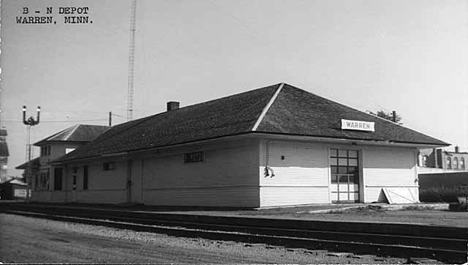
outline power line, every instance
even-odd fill
[[[65,120],[49,121],[45,121],[41,120],[41,123],[47,122],[51,123],[56,122],[80,122],[97,121],[107,121],[107,119],[93,119],[91,120]],[[2,122],[18,122],[22,123],[22,121],[20,120],[2,120]]]

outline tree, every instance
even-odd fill
[[[377,116],[394,122],[398,124],[403,124],[399,122],[402,120],[402,117],[395,113],[395,121],[392,112],[386,112],[382,110],[380,110],[376,112],[378,113],[371,113]]]

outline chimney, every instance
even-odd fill
[[[459,146],[455,146],[455,153],[459,153]]]
[[[167,111],[171,111],[179,109],[179,107],[180,103],[175,101],[171,101],[167,102]]]

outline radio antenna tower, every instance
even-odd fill
[[[132,0],[131,4],[130,23],[130,31],[129,54],[129,58],[128,79],[127,102],[127,121],[131,121],[133,118],[133,110],[134,78],[134,68],[135,46],[135,41],[136,19],[136,0]]]

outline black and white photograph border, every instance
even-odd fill
[[[259,0],[226,1],[90,0],[1,0],[0,109],[0,262],[5,263],[384,263],[463,263],[467,262],[468,123],[468,1],[400,0],[303,1]]]

